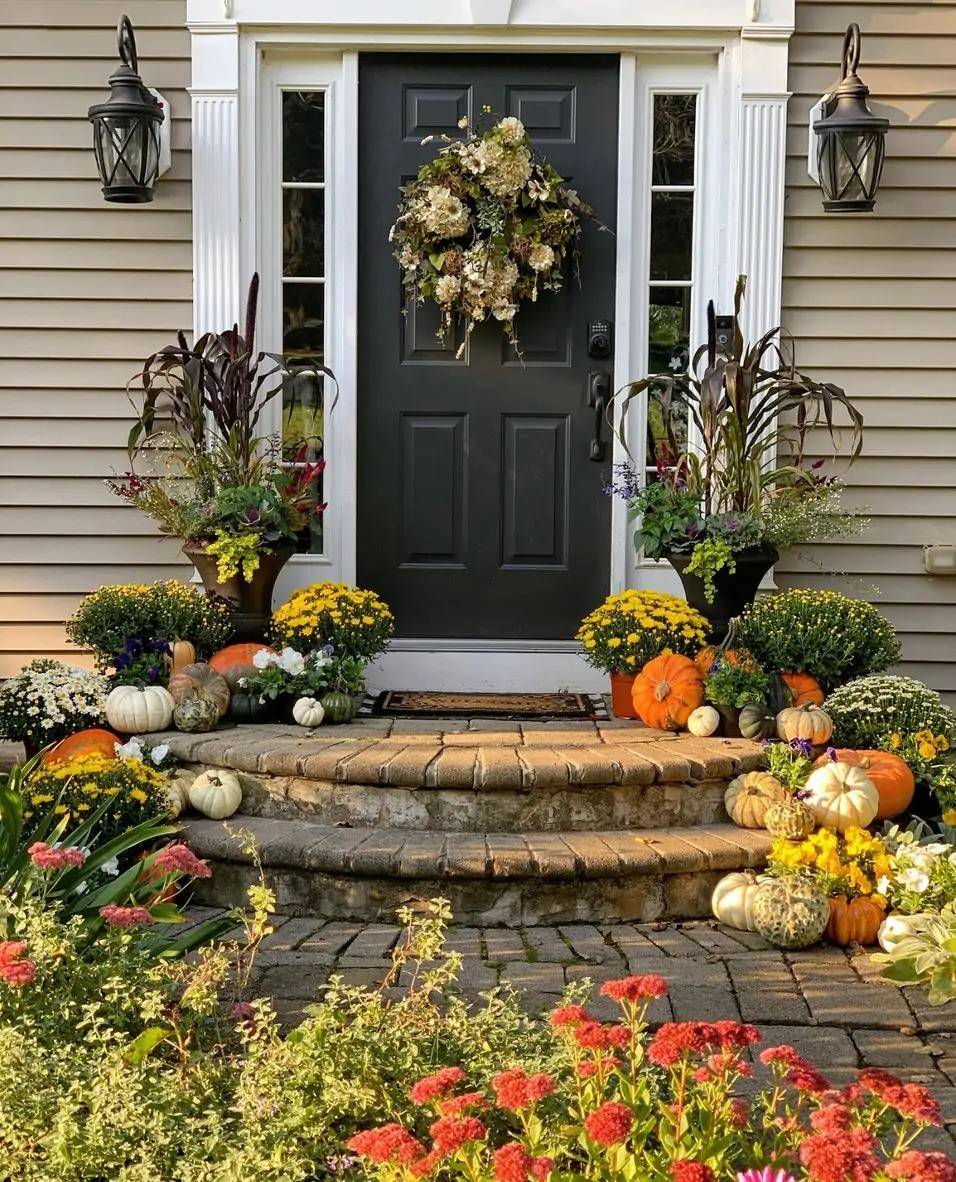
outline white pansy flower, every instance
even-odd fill
[[[884,895],[888,895],[892,888],[892,882],[890,878],[886,876],[881,876],[877,882],[876,887],[877,893]]]
[[[113,745],[117,759],[128,759],[141,761],[143,757],[142,741],[138,737],[133,736],[125,743],[117,743]]]
[[[166,757],[169,753],[169,748],[168,744],[159,744],[151,749],[149,753],[149,757],[152,763],[158,766]]]
[[[915,867],[909,867],[898,874],[898,882],[905,890],[909,890],[919,894],[925,893],[929,885],[929,876],[923,871]]]
[[[278,663],[283,670],[291,676],[300,676],[305,670],[305,660],[302,654],[290,647],[285,647],[279,658]]]
[[[279,663],[279,656],[262,648],[253,655],[253,664],[257,669],[262,670]]]

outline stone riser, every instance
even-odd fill
[[[703,870],[665,875],[640,874],[586,881],[535,879],[512,881],[371,878],[302,871],[282,866],[266,871],[266,880],[275,892],[279,914],[337,920],[393,922],[397,908],[441,897],[449,900],[456,922],[464,925],[524,927],[557,923],[649,922],[661,919],[688,919],[709,917],[711,892],[724,870]],[[213,879],[197,881],[197,901],[215,906],[244,905],[248,887],[259,881],[252,866],[212,860]]]
[[[619,786],[584,785],[566,788],[525,790],[410,788],[335,783],[298,778],[242,774],[243,798],[242,813],[249,816],[376,828],[470,832],[586,831],[604,829],[647,829],[727,823],[728,817],[723,804],[726,781]]]

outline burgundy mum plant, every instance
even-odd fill
[[[620,1006],[618,1021],[601,1022],[584,1005],[565,1004],[550,1015],[555,1063],[549,1072],[530,1072],[515,1063],[478,1088],[459,1066],[446,1067],[417,1081],[408,1093],[419,1119],[363,1130],[348,1140],[347,1149],[363,1158],[369,1173],[385,1182],[409,1182],[413,1179],[462,1179],[471,1182],[849,1182],[956,1182],[956,1164],[944,1155],[913,1147],[922,1130],[941,1123],[940,1109],[927,1089],[878,1070],[863,1070],[852,1084],[840,1090],[790,1045],[760,1048],[761,1036],[754,1026],[733,1021],[668,1021],[651,1033],[647,1013],[654,1000],[667,994],[667,983],[659,976],[632,976],[603,984],[600,993]],[[745,1096],[741,1084],[756,1075]]]

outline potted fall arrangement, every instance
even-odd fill
[[[107,482],[113,491],[155,519],[163,533],[181,539],[208,592],[224,600],[231,608],[234,641],[262,640],[268,628],[276,578],[294,551],[312,516],[325,510],[315,493],[325,462],[305,463],[306,448],[284,463],[280,440],[259,435],[261,416],[270,401],[304,381],[328,379],[337,390],[334,374],[319,364],[291,367],[279,356],[255,351],[258,275],[253,276],[248,293],[245,327],[203,334],[191,347],[181,332],[177,341],[149,357],[134,381],[140,384],[145,397],[129,438],[130,463],[151,461],[159,470],[150,475],[132,470],[121,479]]]
[[[859,531],[866,523],[840,505],[841,484],[818,475],[819,462],[808,469],[803,466],[806,429],[824,421],[836,448],[834,410],[842,406],[852,426],[851,460],[861,451],[863,420],[843,390],[832,384],[817,382],[798,371],[782,350],[779,327],[769,331],[748,347],[744,343],[739,322],[746,277],[740,276],[736,288],[733,345],[729,354],[718,351],[714,302],[708,305],[708,341],[695,354],[690,371],[652,375],[626,386],[621,393],[622,413],[619,431],[623,443],[627,409],[635,398],[652,395],[662,411],[666,435],[658,455],[657,479],[644,482],[628,463],[608,490],[624,497],[639,524],[633,542],[647,558],[668,560],[680,576],[688,602],[709,620],[713,640],[723,639],[730,621],[753,601],[761,580],[785,548]],[[690,423],[691,439],[683,438],[682,425]]]

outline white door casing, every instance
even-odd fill
[[[745,322],[749,336],[780,323],[788,41],[793,29],[795,0],[673,0],[666,6],[633,0],[412,0],[402,7],[379,0],[354,0],[347,6],[325,0],[232,0],[228,19],[221,0],[187,0],[193,59],[194,328],[197,333],[239,320],[247,279],[255,269],[262,275],[261,345],[276,350],[281,340],[281,210],[278,177],[279,105],[282,88],[325,89],[327,109],[326,188],[327,362],[339,378],[340,400],[326,426],[326,552],[294,557],[277,588],[280,598],[294,587],[319,579],[355,580],[356,467],[358,54],[363,50],[420,51],[614,52],[621,55],[615,380],[618,387],[645,372],[647,353],[651,104],[655,93],[698,93],[698,146],[691,311],[693,348],[703,337],[706,303],[712,295],[727,310],[737,273],[749,275]],[[395,688],[551,690],[558,686],[598,690],[605,679],[585,665],[572,642],[438,642],[425,639],[397,643],[372,673],[370,684]],[[680,590],[675,576],[654,563],[636,563],[624,506],[615,500],[608,589],[631,585]],[[640,456],[646,429],[641,414],[632,414],[627,434]],[[618,442],[614,460],[627,456]]]

